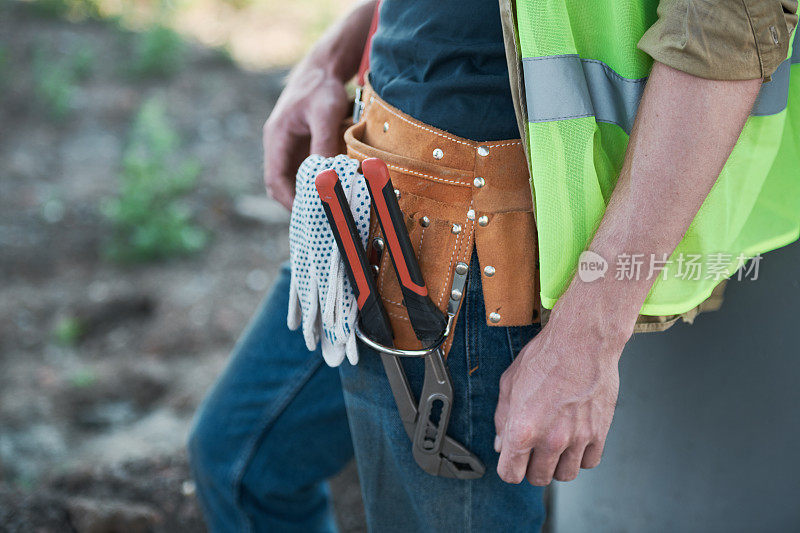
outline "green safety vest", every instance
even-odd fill
[[[641,36],[656,20],[657,0],[517,0],[514,13],[527,109],[526,133],[539,248],[542,304],[551,309],[575,274],[580,254],[587,248],[603,215],[618,178],[639,101],[653,60],[636,46]],[[800,41],[796,39],[788,58],[762,88],[751,114],[734,149],[705,202],[670,259],[673,265],[658,277],[640,312],[645,315],[675,315],[687,312],[705,300],[720,281],[718,274],[708,279],[706,271],[697,280],[675,275],[679,257],[702,256],[704,263],[712,259],[728,278],[740,265],[740,257],[753,257],[795,241],[800,234]]]

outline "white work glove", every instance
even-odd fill
[[[294,331],[301,325],[307,349],[314,350],[320,340],[324,360],[330,366],[338,366],[346,355],[351,364],[359,362],[355,332],[358,310],[353,292],[315,185],[315,178],[322,170],[333,168],[338,174],[364,247],[368,238],[370,203],[365,180],[357,171],[358,162],[342,155],[332,158],[312,154],[301,164],[297,174],[295,198],[290,220],[290,248],[291,280],[287,326]]]

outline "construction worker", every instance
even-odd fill
[[[370,52],[370,70],[357,121],[344,136],[351,158],[380,157],[388,164],[430,294],[443,309],[457,263],[469,264],[468,281],[446,355],[455,393],[448,434],[469,448],[487,467],[482,478],[468,481],[429,476],[415,465],[377,354],[361,345],[357,365],[342,364],[339,376],[285,324],[290,272],[284,269],[202,409],[190,441],[190,457],[205,515],[212,530],[326,531],[334,528],[323,482],[355,454],[370,530],[453,531],[538,530],[544,521],[543,488],[553,479],[568,481],[600,462],[619,387],[617,363],[633,331],[658,331],[719,305],[724,281],[744,259],[798,238],[799,74],[790,79],[797,1],[785,0],[708,1],[700,4],[686,0],[537,1],[533,0],[407,2],[384,0]],[[375,1],[362,3],[329,30],[294,70],[264,129],[265,181],[270,194],[290,209],[297,167],[309,153],[332,156],[343,152],[340,124],[351,108],[344,84],[356,74],[375,8]],[[383,258],[377,282],[399,346],[417,348],[393,270]],[[725,255],[714,275],[693,279],[667,276],[664,265],[676,255]],[[421,363],[402,361],[413,388],[418,391],[424,378]],[[583,263],[601,275],[581,275]],[[635,259],[647,260],[640,276]],[[381,236],[373,223],[370,242]]]

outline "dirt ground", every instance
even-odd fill
[[[13,5],[0,2],[0,42],[4,46],[6,64],[0,104],[0,426],[0,531],[198,531],[203,529],[186,464],[184,445],[193,411],[226,362],[230,348],[274,278],[279,264],[288,257],[287,214],[277,205],[262,199],[260,128],[277,97],[286,71],[244,72],[213,50],[192,46],[182,67],[170,77],[143,81],[120,75],[118,66],[130,55],[129,44],[110,23],[65,21],[35,17]],[[144,100],[159,94],[182,140],[182,153],[199,161],[202,169],[197,186],[188,197],[198,224],[210,231],[211,241],[205,250],[190,257],[136,266],[120,266],[103,259],[101,251],[112,230],[99,209],[103,201],[117,191],[122,152],[133,118]],[[78,86],[67,118],[54,122],[36,103],[31,61],[42,42],[58,53],[78,43],[95,51],[91,73]],[[352,465],[333,482],[337,511],[344,531],[363,531],[363,517],[356,475]],[[60,342],[54,333],[66,318],[78,317],[85,328],[73,343]]]

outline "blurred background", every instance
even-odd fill
[[[288,257],[287,211],[265,197],[262,181],[261,126],[273,106],[288,71],[332,20],[349,8],[350,0],[189,0],[172,2],[153,0],[0,0],[0,383],[0,531],[203,531],[183,448],[193,412],[226,361],[229,351],[272,281],[279,264]],[[360,531],[363,523],[356,477],[352,466],[334,481],[337,507],[344,531]]]
[[[288,255],[287,211],[265,197],[262,176],[261,128],[279,94],[289,69],[352,0],[0,0],[0,439],[0,532],[184,532],[204,531],[183,449],[194,410],[225,364],[231,348]],[[766,255],[758,282],[730,283],[723,310],[700,317],[694,326],[676,325],[668,334],[637,336],[623,354],[620,399],[602,465],[567,484],[554,483],[549,498],[551,531],[800,531],[800,464],[795,460],[800,430],[800,328],[790,327],[800,310],[799,243]],[[333,495],[342,532],[365,531],[357,478],[352,465],[334,480]]]

